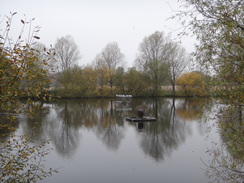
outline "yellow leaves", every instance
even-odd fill
[[[188,72],[190,73],[185,73],[180,76],[176,79],[176,84],[180,86],[181,86],[181,90],[187,95],[192,96],[202,96],[206,95],[206,88],[203,74],[202,74],[198,72]]]
[[[11,27],[12,18],[15,13],[10,16],[12,17],[7,17],[6,26],[6,37],[1,37],[0,44],[1,46],[0,51],[1,55],[0,60],[0,90],[1,94],[0,99],[0,106],[1,110],[10,111],[22,111],[23,109],[18,110],[20,106],[18,104],[18,97],[39,97],[39,92],[42,91],[44,87],[48,87],[47,69],[46,65],[48,65],[47,61],[51,60],[47,53],[45,48],[43,52],[39,52],[33,47],[34,39],[41,39],[36,34],[39,28],[37,27],[33,30],[29,26],[29,32],[31,39],[28,38],[28,42],[21,40],[23,35],[22,34],[23,30],[17,37],[17,40],[12,40],[8,37]],[[25,25],[30,23],[33,19],[27,22],[25,18],[20,20],[24,30]],[[45,62],[39,61],[39,54],[44,54],[40,56],[45,56]],[[5,44],[6,41],[10,44]],[[7,40],[11,40],[10,42]]]
[[[47,143],[45,142],[41,143],[41,144],[36,146],[30,145],[28,139],[24,136],[18,136],[12,135],[9,141],[5,141],[1,146],[0,163],[0,182],[13,182],[10,180],[18,180],[18,182],[35,182],[39,179],[42,179],[44,177],[51,176],[53,172],[57,172],[51,168],[49,171],[44,170],[43,158],[48,154],[51,149],[46,147]]]
[[[14,96],[17,97],[18,96],[18,92],[16,91],[14,91]]]

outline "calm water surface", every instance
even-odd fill
[[[45,183],[145,183],[205,183],[209,182],[205,175],[205,166],[202,162],[206,162],[210,159],[206,153],[206,147],[211,146],[211,142],[219,138],[213,127],[212,129],[213,122],[204,120],[210,115],[208,110],[209,106],[208,101],[201,99],[177,99],[167,98],[145,99],[133,99],[124,100],[114,99],[59,100],[55,102],[42,104],[45,110],[35,115],[33,119],[22,116],[19,128],[17,134],[25,134],[33,141],[37,143],[43,140],[50,140],[50,145],[53,149],[46,158],[45,167],[58,168],[59,172],[51,177],[44,180]],[[139,105],[145,106],[145,116],[152,116],[158,119],[154,122],[146,122],[142,124],[126,121],[126,117],[137,116],[135,108]],[[211,126],[211,133],[207,132]]]

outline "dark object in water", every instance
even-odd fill
[[[144,114],[144,110],[143,109],[139,109],[137,110],[138,116],[139,118],[143,118]]]
[[[137,106],[137,115],[139,116],[135,117],[126,117],[127,122],[128,121],[135,122],[145,122],[152,121],[156,121],[156,118],[154,117],[144,117],[144,108],[141,106]]]

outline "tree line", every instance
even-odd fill
[[[81,58],[79,50],[74,40],[71,36],[62,37],[57,39],[54,48],[55,55],[51,66],[54,71],[51,75],[54,82],[53,87],[55,95],[62,97],[78,97],[111,96],[115,96],[115,94],[130,94],[134,96],[162,96],[162,91],[161,86],[166,85],[172,85],[172,91],[175,95],[175,90],[176,80],[186,67],[190,60],[190,58],[183,47],[179,43],[172,40],[170,36],[166,36],[163,32],[156,31],[156,32],[144,38],[139,46],[138,55],[134,62],[134,66],[129,68],[125,68],[124,54],[120,50],[119,46],[117,42],[111,42],[106,45],[90,64],[83,66],[79,66],[77,61]],[[44,50],[45,46],[38,43],[39,47],[39,51]]]
[[[213,8],[210,8],[206,3],[190,1],[185,1],[187,7],[194,7],[194,14],[190,11],[176,13],[172,18],[176,19],[179,18],[184,28],[182,35],[188,30],[197,36],[199,43],[196,47],[196,51],[192,57],[187,54],[185,50],[179,43],[174,41],[163,32],[157,31],[150,35],[146,36],[139,45],[137,56],[134,62],[134,66],[130,68],[124,68],[125,62],[123,53],[121,53],[118,43],[114,42],[109,43],[98,53],[90,64],[83,66],[78,66],[78,60],[82,58],[77,45],[71,36],[65,36],[57,39],[53,48],[48,49],[41,43],[30,44],[32,40],[24,46],[19,38],[14,46],[6,47],[6,37],[2,36],[1,59],[1,80],[2,84],[0,94],[8,93],[8,97],[17,96],[33,96],[38,97],[44,91],[51,88],[54,96],[67,97],[115,96],[115,94],[130,94],[136,96],[161,96],[167,94],[176,95],[205,96],[211,94],[218,96],[225,96],[243,100],[243,24],[241,20],[243,3],[236,1],[232,1],[225,3],[221,1],[213,3]],[[191,60],[201,65],[203,69],[199,72],[193,71],[189,73],[184,73]],[[162,91],[162,86],[167,86],[171,85],[172,91],[168,92]],[[38,31],[34,32],[32,39],[38,39],[39,37],[35,35]],[[176,85],[180,86],[176,94]],[[53,80],[50,86],[49,79]],[[25,25],[25,21],[20,22]]]
[[[208,7],[207,3],[186,1],[186,4],[195,8],[194,13],[186,12],[184,13],[180,12],[171,18],[176,18],[185,19],[182,23],[184,30],[191,30],[197,37],[199,44],[195,46],[197,50],[194,55],[191,59],[183,47],[162,32],[157,31],[152,34],[145,37],[140,44],[133,68],[124,68],[124,56],[121,52],[118,43],[114,42],[108,43],[96,56],[92,63],[85,66],[78,66],[78,61],[81,57],[78,47],[71,36],[67,36],[57,39],[53,47],[47,49],[42,43],[36,43],[36,40],[41,39],[37,35],[39,30],[37,26],[28,38],[26,43],[21,38],[24,28],[29,22],[21,20],[23,27],[17,40],[11,41],[9,34],[14,13],[9,17],[6,25],[6,29],[2,29],[1,38],[0,56],[1,61],[0,65],[1,99],[4,105],[9,103],[7,101],[21,97],[33,97],[45,99],[46,91],[52,89],[52,94],[57,97],[83,97],[106,96],[115,96],[115,94],[130,94],[136,96],[161,96],[168,93],[162,90],[162,86],[172,85],[171,95],[176,95],[176,84],[181,87],[179,93],[177,89],[177,95],[204,96],[214,93],[215,96],[222,96],[234,98],[238,101],[243,101],[243,34],[242,11],[243,3],[236,1],[231,1],[227,3],[221,2],[215,2],[213,8]],[[197,72],[183,73],[192,58],[196,63],[201,64],[204,72]],[[10,104],[4,108],[11,108]],[[183,30],[182,34],[187,33]]]

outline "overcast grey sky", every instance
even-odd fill
[[[70,34],[74,39],[79,48],[82,58],[79,62],[79,65],[84,65],[93,61],[98,53],[110,42],[117,42],[122,52],[125,56],[125,61],[128,67],[132,66],[138,52],[138,47],[144,37],[154,33],[156,31],[163,31],[167,34],[181,25],[176,25],[176,21],[170,20],[166,21],[167,18],[171,16],[173,12],[172,9],[179,10],[179,3],[175,0],[0,0],[0,20],[2,20],[5,15],[10,15],[9,12],[15,12],[19,13],[15,17],[14,28],[13,32],[19,32],[21,24],[19,19],[24,19],[24,13],[28,19],[35,18],[33,25],[37,25],[41,27],[41,31],[37,34],[41,37],[40,42],[44,43],[47,47],[51,44],[54,45],[56,39]],[[186,37],[181,40],[183,45],[189,53],[194,50],[194,38]],[[172,37],[179,41],[176,36],[177,32],[173,31]],[[3,28],[1,23],[0,28]]]

